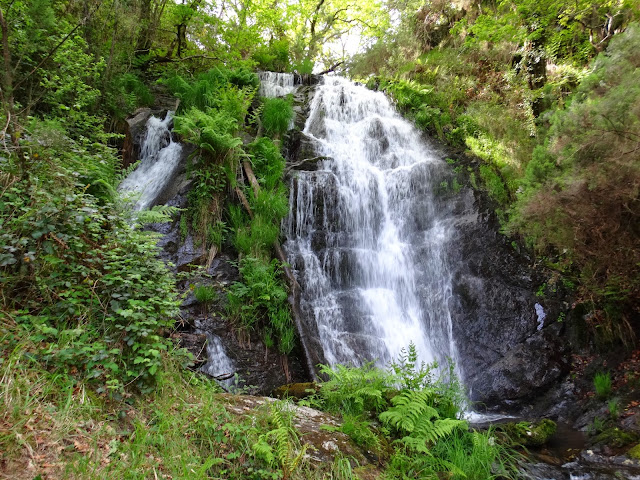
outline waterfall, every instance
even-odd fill
[[[381,366],[396,358],[402,348],[414,342],[421,360],[443,364],[450,358],[457,361],[448,302],[452,296],[451,275],[447,262],[446,248],[452,223],[446,206],[438,201],[436,193],[446,173],[444,163],[422,139],[414,126],[399,116],[383,93],[371,91],[339,77],[326,77],[315,93],[303,134],[313,140],[318,156],[323,157],[315,171],[295,171],[290,186],[290,214],[283,224],[286,236],[285,249],[301,285],[300,307],[305,317],[316,324],[325,359],[328,363],[359,364],[372,360]]]
[[[221,339],[217,336],[210,333],[206,333],[207,337],[207,356],[208,360],[206,364],[201,367],[201,370],[206,373],[215,378],[224,376],[236,372],[232,361],[226,354]],[[224,384],[229,385],[233,383],[233,378],[218,380]]]
[[[295,84],[295,75],[291,73],[278,73],[265,71],[259,73],[260,84],[259,95],[263,97],[267,97],[272,98],[277,97],[281,97],[294,92],[297,87]]]
[[[170,128],[174,113],[168,111],[163,121],[153,115],[148,119],[146,135],[142,143],[139,164],[136,169],[123,180],[119,187],[119,191],[132,193],[135,201],[133,210],[142,210],[152,206],[177,171],[181,159],[182,146],[172,140]]]

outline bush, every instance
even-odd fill
[[[606,52],[596,58],[591,73],[585,77],[566,108],[552,115],[547,148],[537,147],[525,178],[527,188],[519,195],[508,230],[523,234],[537,250],[545,254],[563,252],[556,263],[561,265],[579,280],[578,298],[595,310],[590,326],[601,343],[619,339],[626,342],[631,334],[629,319],[637,315],[640,295],[640,274],[636,266],[640,263],[640,251],[637,247],[637,193],[640,186],[640,169],[637,159],[638,138],[640,134],[640,84],[637,80],[640,57],[635,46],[640,40],[640,27],[632,24],[626,32],[613,38]]]
[[[258,139],[249,146],[254,172],[262,187],[271,190],[282,184],[282,179],[285,166],[285,161],[280,152],[279,147],[274,144],[272,140],[263,137]]]
[[[150,106],[154,103],[154,98],[146,84],[136,75],[132,73],[125,73],[115,78],[109,85],[109,89],[106,94],[107,104],[109,108],[116,118],[123,119],[138,107],[143,106]]]
[[[274,40],[269,44],[271,45],[259,47],[251,57],[257,62],[259,68],[262,70],[278,72],[284,72],[289,71],[290,67],[289,60],[289,42],[285,39],[280,40]]]
[[[0,278],[5,292],[2,309],[13,313],[15,321],[38,341],[35,357],[53,368],[73,368],[79,376],[96,385],[99,392],[110,391],[120,394],[128,384],[146,392],[152,387],[161,361],[161,353],[170,347],[170,342],[163,337],[165,330],[173,325],[179,304],[173,278],[163,263],[156,258],[155,236],[134,229],[111,206],[99,206],[91,195],[64,190],[48,181],[38,185],[19,180],[5,188],[0,201],[1,225]]]

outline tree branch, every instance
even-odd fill
[[[319,73],[318,75],[324,75],[335,71],[340,65],[344,64],[344,61],[341,61],[336,63],[329,68]]]

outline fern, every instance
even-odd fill
[[[452,419],[439,419],[432,422],[431,420],[421,419],[418,423],[413,433],[414,436],[421,439],[426,442],[432,444],[436,442],[440,439],[449,436],[451,433],[460,428],[466,428],[467,426],[466,422],[462,420]]]
[[[383,423],[394,428],[405,436],[398,441],[407,449],[415,453],[429,454],[429,446],[448,436],[457,429],[464,429],[467,425],[465,421],[450,418],[440,419],[437,411],[432,405],[437,399],[437,392],[431,388],[420,391],[411,391],[405,390],[392,399],[393,406],[378,416]]]
[[[306,444],[300,446],[298,435],[292,424],[292,418],[291,405],[287,402],[274,402],[271,406],[271,413],[269,419],[274,428],[259,436],[258,440],[252,447],[255,454],[265,460],[270,467],[279,467],[282,471],[284,480],[290,479],[300,465],[309,446]]]
[[[320,366],[320,373],[329,377],[328,381],[324,383],[321,393],[324,400],[324,405],[327,410],[337,413],[359,415],[367,411],[378,412],[382,410],[386,403],[383,394],[392,382],[392,378],[385,372],[374,367],[371,362],[360,367],[347,367],[339,364],[333,367],[325,366]]]
[[[153,223],[165,223],[171,221],[174,216],[179,212],[183,210],[174,206],[162,205],[157,205],[148,210],[142,210],[134,213],[136,223],[143,225]]]
[[[431,389],[426,389],[421,391],[415,391],[405,390],[392,399],[393,407],[380,414],[380,420],[386,424],[394,427],[399,431],[405,433],[413,433],[418,424],[426,419],[428,421],[439,416],[437,410],[431,406],[433,402],[435,391]]]

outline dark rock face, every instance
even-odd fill
[[[451,241],[450,252],[454,264],[452,310],[454,334],[465,382],[473,400],[492,405],[500,405],[512,408],[542,393],[568,371],[567,347],[561,339],[562,325],[555,322],[563,307],[558,300],[538,299],[534,293],[542,282],[529,259],[517,253],[495,229],[488,217],[475,213],[475,220],[458,224],[455,238]],[[462,217],[473,218],[478,205],[467,201],[467,208],[461,209]],[[543,310],[546,318],[540,323],[536,305]],[[471,193],[461,192],[462,197]]]
[[[140,154],[140,147],[145,130],[147,121],[153,114],[151,108],[142,108],[134,112],[133,116],[127,119],[126,120],[126,130],[123,151],[123,167],[126,168],[137,160]]]

